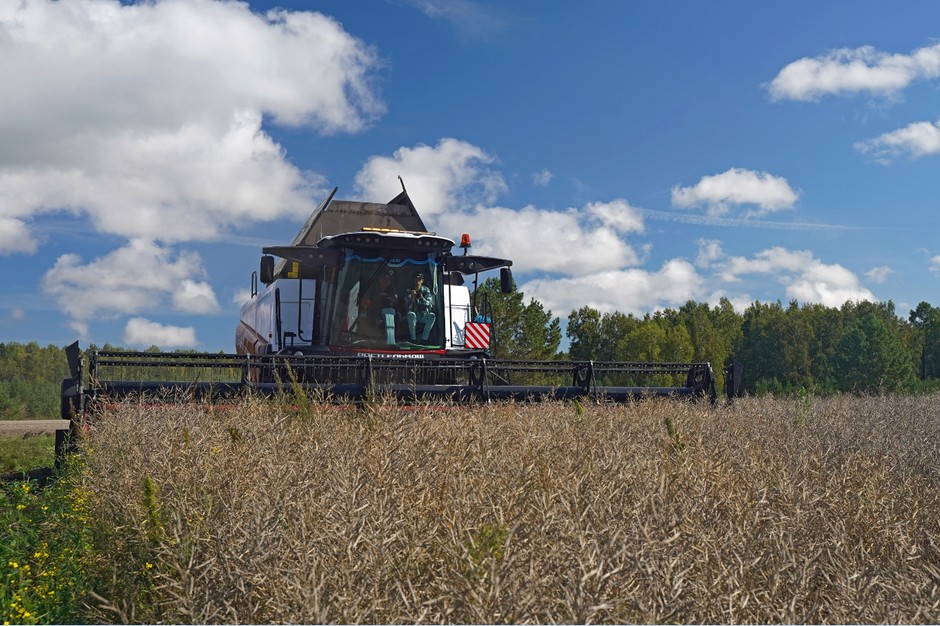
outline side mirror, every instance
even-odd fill
[[[265,255],[261,257],[259,276],[260,281],[266,285],[271,284],[274,280],[274,269],[275,265],[273,256]]]
[[[500,271],[500,282],[501,292],[504,294],[509,294],[513,292],[514,285],[511,271],[509,267],[503,267]]]

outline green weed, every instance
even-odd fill
[[[86,620],[84,604],[94,584],[96,566],[89,510],[91,494],[75,480],[78,461],[73,460],[56,482],[41,490],[35,483],[23,482],[10,483],[0,489],[0,618],[5,623],[78,623]]]
[[[54,435],[47,434],[32,436],[0,436],[0,474],[17,473],[43,467],[51,467],[54,463]]]

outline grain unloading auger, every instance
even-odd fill
[[[87,382],[77,343],[68,348],[72,376],[63,383],[63,418],[78,415],[101,400],[143,393],[152,398],[229,397],[249,391],[261,394],[293,393],[300,390],[345,403],[385,395],[408,401],[433,398],[460,401],[508,399],[521,400],[587,398],[617,402],[647,396],[717,397],[713,371],[709,363],[526,361],[493,358],[490,342],[500,324],[485,296],[476,291],[479,274],[499,269],[501,291],[512,291],[511,260],[469,254],[470,237],[462,235],[459,254],[452,254],[455,242],[428,231],[403,187],[402,193],[387,204],[333,200],[334,190],[315,211],[290,245],[264,248],[259,271],[252,274],[250,299],[242,308],[236,335],[236,354],[161,353],[97,351],[89,357]],[[740,382],[740,371],[726,371],[726,389],[731,396]]]

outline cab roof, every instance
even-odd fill
[[[333,199],[339,187],[334,188],[311,215],[294,238],[291,247],[302,246],[316,246],[322,241],[328,245],[330,240],[349,233],[360,233],[365,229],[373,229],[381,231],[407,231],[413,234],[427,233],[423,236],[434,236],[427,229],[405,189],[386,204]],[[287,273],[287,264],[284,258],[280,258],[276,266],[275,277],[284,277]],[[453,242],[446,239],[450,246],[444,244],[433,247],[440,250],[444,248],[449,249]]]
[[[332,199],[338,188],[334,188],[308,219],[293,240],[292,245],[316,245],[321,239],[347,233],[361,231],[366,228],[418,232],[426,232],[427,228],[405,190],[386,204]]]

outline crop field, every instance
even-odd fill
[[[747,398],[729,408],[661,399],[616,406],[560,404],[407,407],[378,402],[360,410],[301,401],[275,403],[249,400],[232,407],[119,405],[87,436],[79,489],[94,552],[83,560],[96,581],[85,620],[141,622],[579,622],[940,622],[940,397],[919,397]]]

